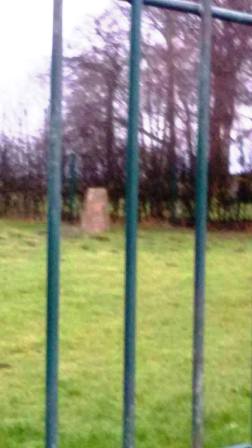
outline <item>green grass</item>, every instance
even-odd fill
[[[62,265],[60,396],[60,448],[117,448],[121,446],[123,328],[124,241],[122,232],[118,230],[101,239],[87,238],[68,228],[63,228]],[[139,230],[139,272],[137,370],[137,448],[184,448],[190,446],[191,404],[191,358],[193,271],[193,233],[189,231],[165,230]],[[0,298],[1,302],[0,353],[0,448],[43,448],[45,329],[45,271],[46,262],[45,229],[43,225],[0,221]],[[206,352],[206,394],[205,398],[206,416],[206,448],[219,448],[248,440],[251,350],[250,345],[252,258],[252,237],[246,233],[210,233],[208,245]]]

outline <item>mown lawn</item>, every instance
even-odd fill
[[[62,265],[60,400],[60,448],[117,448],[121,446],[123,323],[123,278],[124,246],[122,230],[117,230],[100,239],[88,238],[69,228],[63,228]],[[193,233],[189,231],[167,230],[139,230],[139,273],[137,371],[137,448],[185,448],[190,446],[191,399],[191,347],[192,325]],[[44,420],[45,296],[45,229],[44,225],[0,221],[0,298],[1,302],[0,353],[0,448],[43,448]],[[220,448],[249,439],[251,339],[252,237],[247,233],[210,233],[208,244],[206,355],[206,448]]]

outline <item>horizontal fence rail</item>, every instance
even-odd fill
[[[184,12],[199,16],[201,17],[203,12],[202,5],[194,2],[182,0],[143,0],[144,5],[173,10],[173,11]],[[237,23],[245,25],[252,25],[252,13],[233,10],[223,8],[215,7],[211,8],[213,18],[218,19],[229,22]],[[131,4],[133,0],[124,0]]]

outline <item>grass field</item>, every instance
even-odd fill
[[[60,448],[117,448],[121,446],[123,321],[123,292],[124,250],[123,233],[118,229],[102,239],[87,238],[65,227],[62,254],[61,349],[60,378]],[[137,448],[185,448],[190,446],[191,399],[191,362],[193,255],[193,233],[189,231],[165,230],[139,230],[139,274],[137,368]],[[0,353],[0,448],[43,448],[44,420],[45,268],[46,259],[45,240],[45,227],[41,224],[34,224],[0,221],[0,298],[1,302]],[[206,448],[220,448],[249,439],[250,402],[251,324],[252,238],[247,233],[210,233],[208,244],[206,355]]]

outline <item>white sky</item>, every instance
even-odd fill
[[[41,91],[49,88],[35,79],[36,75],[47,71],[51,53],[52,18],[53,0],[0,0],[0,52],[1,58],[0,81],[0,132],[4,130],[17,132],[19,119],[23,109],[27,109],[28,116],[27,120],[22,119],[25,123],[23,132],[33,134],[35,129],[41,126],[44,115],[44,110],[47,105],[48,91]],[[65,44],[70,43],[74,35],[74,29],[83,24],[86,17],[90,15],[98,15],[111,4],[113,0],[64,0],[64,32]],[[232,155],[232,166],[236,167],[238,154],[234,151]],[[245,128],[251,128],[251,118]],[[243,126],[246,124],[243,118]],[[251,117],[251,108],[249,114]]]
[[[20,109],[22,104],[30,110],[30,102],[34,104],[36,100],[37,108],[32,107],[32,113],[34,116],[34,122],[39,121],[37,115],[41,117],[41,111],[44,107],[44,97],[40,98],[35,86],[33,90],[33,75],[44,71],[50,57],[51,49],[52,19],[53,0],[0,0],[0,52],[1,58],[0,81],[0,129],[5,126],[12,128],[17,120],[16,111]],[[83,23],[86,16],[100,14],[111,2],[111,0],[64,0],[64,33],[65,41],[70,42],[75,28],[79,25]],[[1,122],[7,123],[11,119],[14,123],[3,125]],[[3,121],[3,115],[7,117]],[[27,111],[29,116],[31,111]]]

